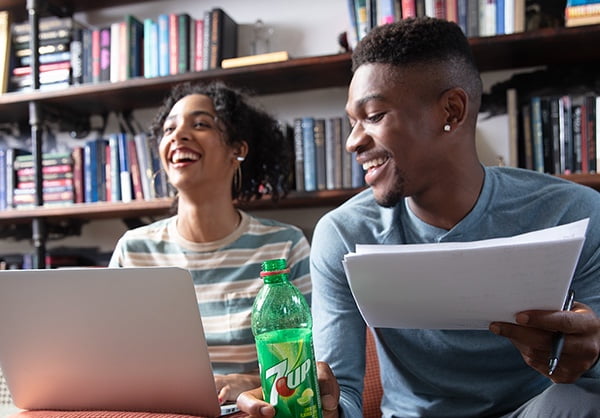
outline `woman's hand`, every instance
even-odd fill
[[[215,375],[215,382],[219,399],[221,404],[227,401],[236,401],[239,395],[243,392],[248,391],[257,387],[260,387],[260,378],[257,370],[253,373],[241,374]]]

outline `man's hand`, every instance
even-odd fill
[[[323,418],[339,418],[338,406],[340,393],[338,383],[329,366],[323,362],[317,362],[317,370],[321,399],[323,410]],[[242,393],[237,400],[237,405],[240,410],[247,413],[252,418],[270,418],[275,416],[275,408],[271,405],[263,400],[262,388],[258,388]]]
[[[524,360],[530,367],[547,376],[555,383],[572,383],[593,366],[600,356],[600,319],[587,305],[575,302],[571,311],[525,311],[516,315],[516,324],[496,322],[490,324],[490,329],[493,333],[509,338],[514,345],[520,352]],[[555,372],[549,377],[549,361],[551,353],[553,338],[557,331],[564,334],[564,346]]]

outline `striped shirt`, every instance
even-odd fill
[[[261,263],[269,259],[285,258],[290,268],[290,279],[306,297],[310,304],[311,286],[309,271],[309,243],[299,228],[272,220],[254,217],[240,211],[242,219],[236,230],[228,236],[218,241],[203,243],[187,241],[177,232],[175,216],[126,232],[118,242],[109,264],[110,267],[176,266],[188,269],[193,278],[214,374],[244,373],[258,369],[257,356],[250,321],[253,302],[263,283],[259,275]]]

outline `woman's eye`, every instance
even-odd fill
[[[163,130],[163,134],[167,134],[172,132],[175,129],[172,127],[164,127]]]

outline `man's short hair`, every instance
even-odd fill
[[[371,30],[357,45],[352,56],[352,70],[356,71],[361,65],[373,63],[389,64],[400,69],[418,65],[425,65],[440,66],[448,80],[457,86],[464,88],[475,102],[479,103],[482,89],[480,74],[468,41],[461,29],[457,24],[445,20],[427,17],[405,19],[392,23],[379,26]]]

